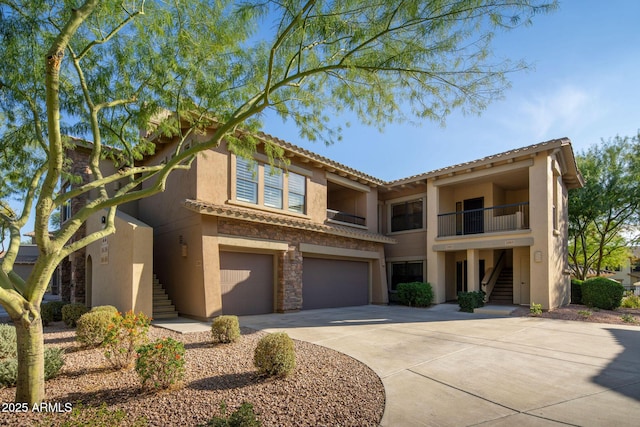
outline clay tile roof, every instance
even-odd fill
[[[330,224],[321,224],[315,223],[309,220],[271,213],[242,208],[234,206],[224,205],[219,205],[199,200],[186,199],[182,204],[188,209],[203,214],[248,221],[287,227],[352,238],[368,241],[383,243],[396,243],[395,239],[380,234],[345,226]]]

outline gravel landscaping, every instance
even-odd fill
[[[245,401],[251,403],[263,426],[316,426],[323,425],[374,426],[379,424],[384,410],[385,396],[381,381],[373,371],[358,361],[335,351],[308,343],[295,341],[297,367],[293,374],[285,379],[267,379],[259,377],[253,365],[253,353],[258,341],[265,333],[243,328],[241,340],[232,344],[211,344],[210,332],[180,334],[151,326],[149,335],[152,340],[161,337],[170,337],[185,343],[186,377],[181,385],[168,391],[153,393],[142,391],[137,374],[132,370],[115,371],[109,368],[100,349],[83,349],[75,340],[75,330],[67,328],[63,323],[57,322],[45,329],[45,344],[65,348],[65,364],[60,375],[46,383],[47,401],[95,407],[105,402],[108,408],[118,408],[126,411],[125,425],[132,425],[138,418],[144,417],[151,426],[192,426],[204,424],[213,417],[221,415],[220,405],[225,402],[228,415]],[[0,425],[20,426],[35,425],[58,425],[69,415],[68,414],[2,413]],[[0,403],[14,401],[15,388],[0,389]]]
[[[584,305],[575,304],[571,304],[566,306],[543,312],[539,317],[552,319],[578,321],[612,324],[640,326],[640,309],[622,308],[618,308],[614,310],[606,310],[591,308]],[[512,314],[512,316],[530,316],[530,309],[527,307],[518,307]]]

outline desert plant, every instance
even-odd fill
[[[227,410],[225,402],[221,404],[222,417],[215,417],[208,421],[204,426],[209,427],[260,427],[262,424],[256,416],[252,404],[244,401],[241,406],[228,417],[226,414]]]
[[[533,302],[531,302],[530,307],[530,314],[533,316],[541,316],[543,311],[542,310],[542,306],[541,304],[537,304]]]
[[[621,284],[609,279],[601,277],[596,277],[584,281],[582,285],[582,302],[586,305],[592,307],[596,307],[601,309],[612,310],[620,306],[625,289]]]
[[[635,324],[637,322],[635,317],[633,315],[626,313],[621,316],[622,321],[627,323],[631,323]]]
[[[115,306],[109,305],[103,305],[99,306],[95,306],[89,311],[94,312],[100,312],[104,311],[112,313],[114,316],[119,311]]]
[[[89,310],[87,308],[83,303],[71,303],[63,306],[61,310],[62,314],[62,319],[67,326],[72,327],[76,327],[78,319]]]
[[[0,324],[0,360],[11,358],[15,358],[17,355],[17,345],[16,330],[13,325],[4,324]]]
[[[214,342],[227,343],[235,342],[240,336],[240,329],[238,319],[238,317],[233,315],[222,315],[213,319],[211,329],[212,338]]]
[[[111,323],[112,319],[117,313],[117,311],[113,312],[110,310],[99,310],[97,311],[91,311],[84,314],[77,320],[76,339],[77,341],[86,346],[92,347],[101,345],[105,338],[108,328]]]
[[[65,350],[57,348],[46,347],[44,351],[44,366],[45,380],[48,380],[57,376],[64,363],[63,355]],[[11,387],[16,385],[18,372],[18,363],[16,358],[12,357],[4,360],[0,360],[0,386]]]
[[[290,337],[283,332],[266,335],[260,340],[254,351],[254,364],[261,375],[283,377],[289,375],[294,369],[296,364],[294,344]]]
[[[133,364],[136,352],[136,347],[147,342],[147,336],[150,320],[144,313],[134,314],[131,310],[123,316],[119,312],[112,318],[107,330],[102,346],[106,349],[104,354],[106,358],[113,367],[118,369],[129,367]]]
[[[582,286],[583,281],[578,279],[572,279],[571,282],[571,303],[574,304],[582,304],[582,289],[581,284]]]
[[[621,302],[621,307],[626,308],[633,308],[637,309],[640,308],[640,296],[636,295],[635,295],[631,292],[627,292]]]
[[[472,313],[475,308],[484,307],[484,301],[485,291],[473,291],[471,292],[458,292],[458,303],[460,307],[460,311]]]
[[[432,287],[429,283],[421,282],[412,282],[408,283],[401,283],[397,285],[397,292],[398,300],[401,304],[410,306],[423,307],[429,306],[432,303],[434,295]]]
[[[152,343],[140,346],[137,350],[137,356],[135,364],[135,370],[140,378],[143,387],[150,384],[152,388],[159,389],[166,389],[183,379],[185,371],[184,366],[185,363],[184,358],[185,351],[184,344],[171,338],[159,339]]]
[[[40,316],[42,321],[43,326],[49,326],[50,323],[53,322],[53,307],[49,304],[51,303],[45,303],[41,304],[40,312]]]
[[[593,313],[591,311],[587,310],[579,310],[577,313],[583,317],[585,318],[590,317]]]
[[[50,414],[44,419],[44,423],[38,425],[54,425],[62,427],[83,427],[87,426],[96,427],[109,427],[123,425],[127,425],[135,427],[143,427],[148,425],[147,421],[143,416],[132,420],[124,410],[116,408],[110,410],[105,403],[98,407],[85,406],[82,403],[72,404],[71,412]]]

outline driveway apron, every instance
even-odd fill
[[[293,338],[324,346],[344,353],[366,364],[378,374],[385,388],[386,400],[381,426],[544,426],[567,425],[590,426],[637,426],[640,419],[640,327],[611,325],[524,317],[508,317],[461,313],[457,305],[441,304],[425,309],[396,306],[366,306],[303,311],[294,313],[240,317],[241,325],[268,332],[285,331]]]

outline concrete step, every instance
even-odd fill
[[[167,305],[165,306],[158,306],[153,308],[154,318],[156,313],[166,313],[175,312],[175,306],[171,305]]]
[[[174,319],[178,317],[178,313],[174,311],[175,312],[169,313],[158,313],[154,312],[153,318],[154,320],[163,319]]]
[[[476,308],[474,309],[474,313],[482,314],[501,315],[508,316],[518,307],[506,305],[505,306],[497,305],[485,305],[484,307]]]

